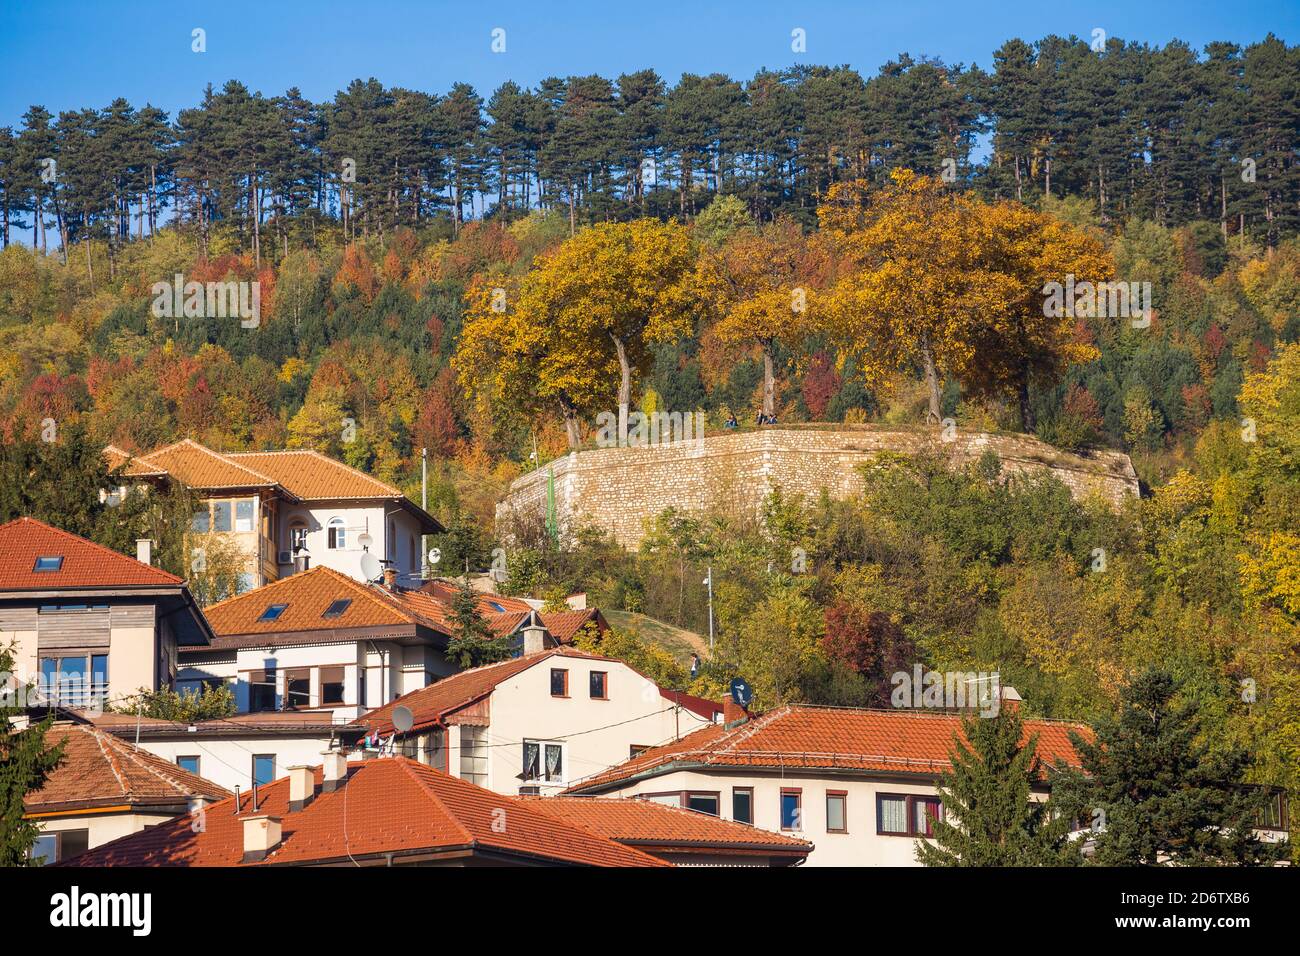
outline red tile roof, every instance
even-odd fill
[[[392,709],[399,704],[410,709],[414,717],[413,732],[434,725],[452,713],[487,696],[502,682],[532,667],[556,656],[588,660],[607,661],[613,660],[588,654],[569,648],[559,647],[463,671],[442,678],[435,683],[405,695],[360,717],[356,722],[383,735],[393,734]]]
[[[22,517],[0,526],[0,591],[55,590],[64,589],[146,587],[159,586],[176,587],[183,583],[181,579],[162,570],[65,531],[53,527],[33,518]],[[60,556],[64,559],[59,570],[44,572],[33,571],[39,556]]]
[[[223,788],[91,725],[58,723],[46,733],[47,744],[64,743],[64,759],[39,790],[29,793],[23,800],[27,815],[39,815],[63,810],[128,805],[135,807],[162,806],[185,806],[193,796],[217,801],[230,794]]]
[[[570,644],[583,627],[590,622],[600,634],[609,627],[597,608],[588,608],[583,610],[556,612],[538,612],[542,624],[556,641],[562,644]]]
[[[278,483],[272,478],[189,439],[183,440],[138,457],[139,464],[165,473],[191,488],[204,490],[273,487]]]
[[[224,457],[233,462],[266,475],[301,500],[324,500],[344,498],[402,498],[403,494],[400,490],[343,463],[311,450],[281,450],[277,451],[225,453]]]
[[[763,714],[729,730],[720,725],[703,728],[672,743],[649,749],[624,763],[574,784],[567,793],[595,792],[642,774],[666,773],[675,765],[801,769],[846,769],[931,775],[950,770],[949,755],[962,723],[961,714],[900,710],[875,710],[791,705]],[[1068,731],[1091,735],[1086,725],[1052,721],[1025,719],[1026,734],[1038,734],[1038,753],[1044,764],[1052,764],[1058,757],[1075,766],[1079,761],[1068,738]]]
[[[320,791],[321,771],[316,769],[317,795],[303,810],[288,812],[288,777],[258,789],[258,811],[251,809],[251,794],[241,795],[238,814],[233,797],[206,808],[202,832],[194,833],[187,818],[170,821],[92,849],[67,863],[73,866],[237,866],[243,859],[243,819],[267,813],[282,819],[282,842],[256,865],[308,865],[409,855],[462,851],[503,856],[509,861],[615,867],[665,866],[659,859],[543,813],[520,799],[498,794],[399,756],[350,763],[347,784],[332,793]]]
[[[521,798],[546,814],[599,835],[653,852],[675,848],[702,850],[709,849],[729,853],[764,853],[805,857],[814,848],[811,842],[692,810],[633,798],[531,796]]]

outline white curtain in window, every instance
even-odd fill
[[[546,747],[546,780],[558,780],[562,779],[562,774],[561,755],[562,749],[559,745],[549,744]]]
[[[908,832],[907,819],[907,803],[905,798],[882,798],[880,802],[881,831],[891,833],[904,833]]]

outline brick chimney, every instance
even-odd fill
[[[744,723],[749,719],[750,715],[747,710],[736,703],[728,696],[723,703],[723,723],[726,728],[730,728]]]
[[[1002,686],[1000,689],[1000,708],[1005,709],[1009,712],[1018,712],[1021,704],[1022,698],[1015,688],[1010,686]]]
[[[289,797],[289,813],[301,811],[315,797],[315,778],[313,768],[304,764],[288,767],[290,788]]]
[[[146,538],[136,539],[136,556],[138,561],[145,564],[151,564],[152,552],[152,540]]]
[[[323,770],[322,793],[329,793],[341,788],[346,780],[347,772],[347,757],[344,752],[336,750],[323,751]]]
[[[270,852],[278,846],[282,837],[281,821],[279,817],[264,814],[260,814],[243,818],[243,853],[242,862],[249,863],[264,860]]]
[[[386,588],[392,591],[397,591],[397,586],[398,570],[392,566],[385,566],[383,569],[383,581]]]

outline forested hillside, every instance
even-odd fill
[[[147,517],[98,502],[105,443],[140,452],[187,436],[219,449],[315,447],[419,495],[420,448],[430,451],[430,508],[447,524],[446,565],[484,569],[492,559],[492,507],[511,478],[589,440],[604,410],[704,411],[711,431],[728,418],[905,423],[1032,431],[1061,447],[1128,450],[1151,495],[1120,513],[1072,500],[1060,484],[1006,481],[992,461],[958,474],[929,461],[878,463],[859,502],[773,500],[762,526],[668,514],[633,556],[589,535],[536,535],[508,554],[509,588],[530,594],[584,588],[596,603],[707,632],[704,570],[714,567],[719,647],[693,689],[717,695],[732,674],[746,673],[762,701],[874,702],[897,664],[1000,669],[1039,713],[1085,718],[1111,707],[1124,676],[1154,665],[1174,672],[1208,715],[1208,740],[1257,744],[1258,781],[1300,783],[1300,528],[1300,343],[1299,50],[1270,37],[1250,47],[1107,44],[1053,38],[1005,43],[987,70],[901,57],[867,79],[848,66],[763,72],[747,81],[686,75],[671,87],[650,71],[503,85],[486,99],[464,84],[437,95],[357,80],[328,103],[252,92],[235,80],[174,116],[119,100],[54,117],[34,105],[18,130],[0,130],[0,425],[4,438],[0,520],[26,512],[126,549]],[[157,314],[154,284],[257,281],[261,321]],[[1043,282],[1150,282],[1153,307],[1133,320],[1089,312],[1049,315]],[[676,665],[624,635],[622,652],[670,684],[688,682]],[[160,550],[183,573],[178,543]]]

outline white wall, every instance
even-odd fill
[[[301,504],[286,504],[281,508],[277,532],[278,550],[290,550],[290,528],[297,521],[305,522],[307,529],[307,545],[311,566],[325,566],[360,580],[365,580],[359,564],[364,550],[357,541],[362,533],[369,533],[373,540],[370,551],[378,559],[391,559],[403,578],[419,571],[421,550],[418,522],[409,513],[390,502],[382,502],[375,506],[359,505],[355,500]],[[345,548],[329,550],[327,528],[333,518],[342,518],[346,532]],[[280,565],[280,573],[284,577],[292,573],[292,565]],[[413,535],[415,545],[414,566],[410,546]]]
[[[237,785],[244,794],[252,788],[253,755],[273,755],[275,759],[275,779],[286,776],[288,767],[297,765],[318,766],[322,760],[322,753],[329,748],[330,738],[327,734],[295,736],[282,735],[255,737],[245,734],[216,740],[206,733],[201,736],[196,733],[192,739],[141,739],[139,746],[173,764],[181,756],[198,756],[200,760],[199,774],[232,792]]]
[[[877,835],[876,793],[936,795],[935,787],[929,785],[826,776],[789,774],[785,777],[681,771],[631,783],[627,787],[601,795],[621,797],[687,791],[718,792],[721,817],[732,820],[732,789],[753,788],[753,825],[765,829],[780,832],[780,795],[783,787],[801,790],[801,830],[792,834],[815,843],[805,866],[916,866],[914,837]],[[826,831],[826,791],[848,791],[846,808],[847,834]]]
[[[543,793],[556,793],[580,777],[588,776],[628,760],[632,745],[652,746],[668,742],[709,724],[707,720],[664,699],[656,685],[621,662],[553,656],[501,683],[490,697],[488,788],[504,794],[517,794],[522,786],[539,786]],[[553,741],[563,744],[563,782],[520,781],[523,764],[523,740]],[[563,699],[550,696],[550,674],[552,667],[569,670],[569,696]],[[459,776],[459,727],[452,726],[449,738],[449,771]],[[590,698],[590,671],[605,671],[607,700]]]

